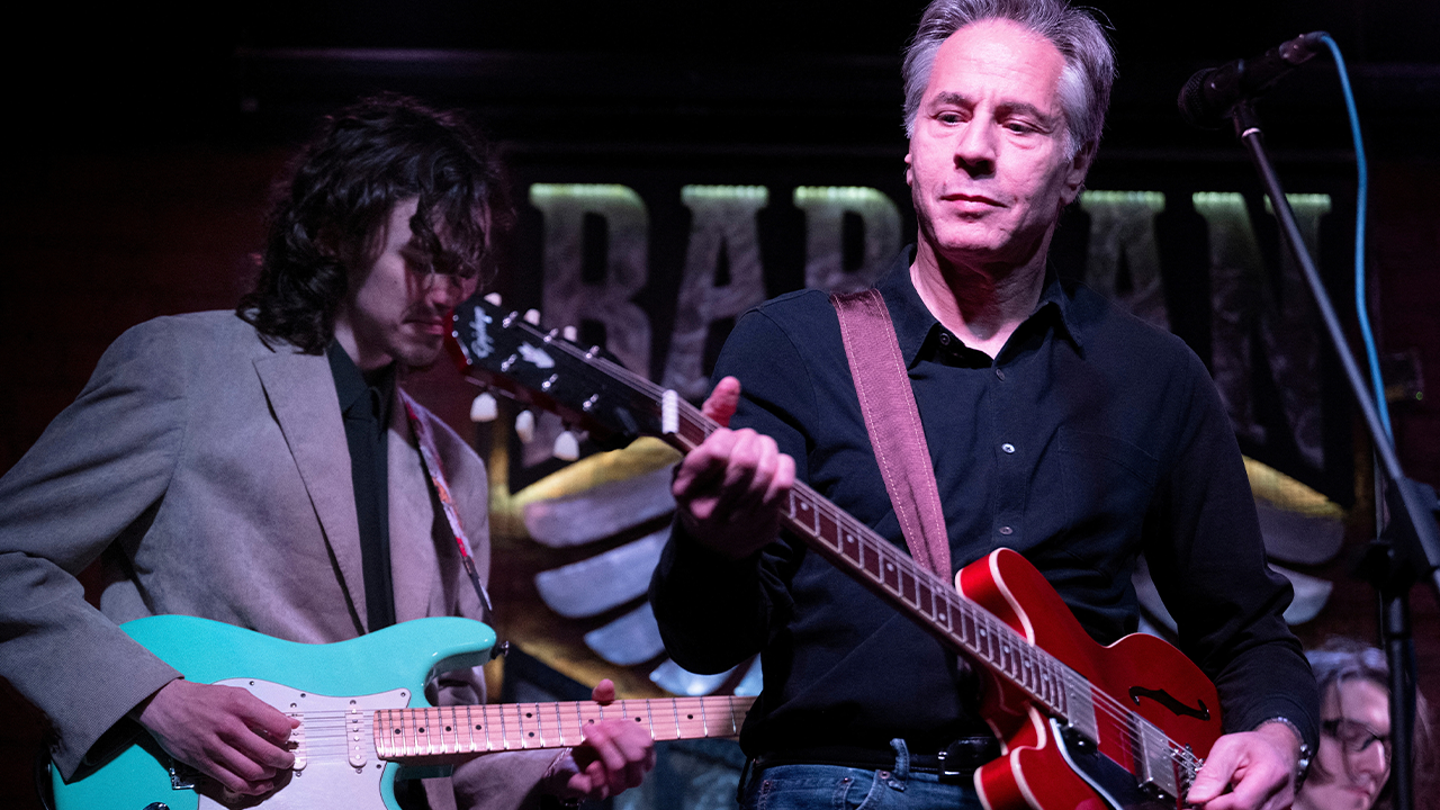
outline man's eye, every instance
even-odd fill
[[[1009,121],[1003,125],[1008,131],[1019,134],[1027,134],[1037,131],[1035,127],[1027,122],[1021,121]]]
[[[963,122],[963,118],[959,113],[953,112],[943,112],[936,115],[936,118],[940,123],[948,125],[958,124]]]

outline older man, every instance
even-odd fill
[[[116,623],[157,614],[197,615],[298,642],[336,643],[413,618],[459,615],[481,618],[489,560],[486,471],[472,450],[440,421],[405,396],[396,378],[438,359],[453,308],[478,286],[500,200],[497,171],[484,144],[461,117],[388,96],[362,102],[332,118],[294,166],[274,210],[259,283],[234,312],[195,313],[145,322],[110,346],[85,389],[0,483],[0,673],[45,712],[55,731],[53,760],[65,779],[88,772],[143,728],[169,753],[235,794],[260,797],[285,784],[296,759],[285,743],[294,722],[244,689],[189,681],[122,632]],[[461,765],[451,780],[396,783],[402,806],[507,808],[538,803],[542,795],[603,798],[636,784],[654,761],[649,734],[632,724],[610,720],[590,727],[578,749],[491,755]],[[440,698],[447,703],[484,700],[483,678],[465,669],[440,678]],[[74,575],[98,561],[99,606],[88,603]],[[473,549],[475,582],[463,570],[461,548]],[[330,788],[334,807],[360,806]],[[613,687],[602,684],[596,699],[613,698]]]
[[[1135,629],[1138,611],[1129,573],[1142,552],[1181,626],[1181,643],[1221,692],[1225,730],[1187,798],[1212,810],[1283,807],[1290,801],[1299,764],[1316,737],[1314,685],[1298,645],[1281,618],[1289,586],[1267,570],[1249,489],[1229,424],[1202,364],[1180,341],[1121,313],[1089,289],[1057,280],[1046,255],[1061,211],[1078,196],[1099,141],[1114,69],[1110,47],[1096,21],[1059,0],[935,0],[927,10],[906,58],[907,176],[919,222],[918,241],[876,285],[895,330],[936,475],[953,570],[1002,546],[1019,550],[1043,573],[1093,638],[1106,644]],[[822,293],[806,290],[765,303],[739,320],[716,366],[720,382],[705,408],[740,429],[718,431],[683,461],[676,478],[677,525],[651,589],[666,643],[679,664],[712,672],[761,652],[766,685],[741,738],[753,765],[746,787],[749,806],[935,807],[976,806],[968,772],[999,753],[976,704],[976,677],[946,648],[888,604],[785,534],[777,537],[780,505],[797,476],[892,542],[905,543],[872,448],[833,306]]]

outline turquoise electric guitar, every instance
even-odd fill
[[[735,737],[753,698],[727,697],[621,700],[604,706],[590,701],[432,707],[422,687],[430,672],[477,666],[488,660],[496,637],[487,625],[461,618],[430,618],[404,623],[352,640],[326,645],[296,644],[206,619],[167,614],[122,624],[122,630],[194,682],[241,686],[301,722],[289,741],[297,762],[276,791],[266,797],[237,799],[168,757],[150,737],[142,737],[101,768],[71,783],[51,769],[56,810],[191,810],[259,806],[284,810],[388,808],[398,810],[393,786],[402,765],[409,771],[401,777],[444,775],[449,765],[489,752],[574,746],[583,740],[583,727],[600,720],[622,718],[646,725],[655,740]]]

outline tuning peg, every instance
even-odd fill
[[[502,304],[502,296],[497,292],[492,292],[484,296],[484,300],[496,307],[500,307]]]
[[[578,331],[574,325],[567,325],[562,330],[562,337],[567,341],[571,343],[576,343],[578,340]]]
[[[533,326],[538,326],[540,322],[540,313],[535,309],[530,309],[525,312],[523,317],[526,322]]]
[[[567,429],[561,432],[555,439],[553,451],[554,457],[566,461],[576,461],[579,457],[579,440],[576,434]]]
[[[487,391],[480,393],[472,402],[469,415],[472,422],[480,423],[493,421],[497,418],[498,412],[497,401],[491,393]]]
[[[515,422],[515,430],[518,437],[523,443],[528,443],[532,441],[534,437],[536,420],[533,412],[529,410],[523,410],[517,416]]]

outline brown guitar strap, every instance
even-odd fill
[[[873,288],[856,293],[829,296],[837,312],[843,341],[866,426],[887,490],[913,559],[948,582],[952,577],[948,538],[931,459],[898,339],[881,294]]]

